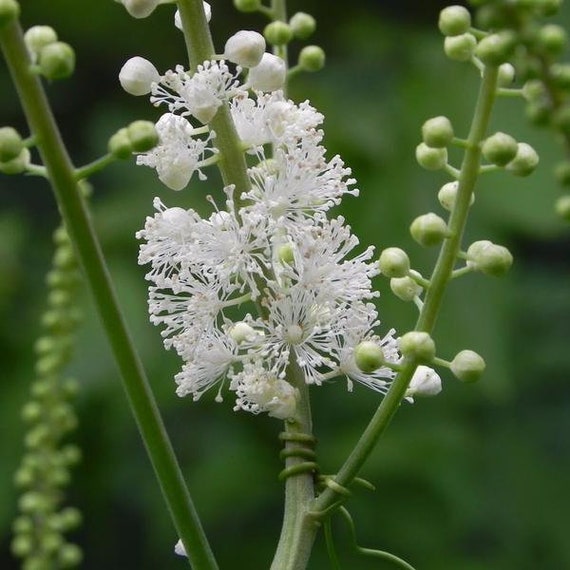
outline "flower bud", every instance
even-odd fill
[[[58,41],[47,45],[42,48],[38,55],[38,62],[40,73],[48,79],[53,80],[68,78],[73,72],[75,67],[75,54],[72,48],[69,44]]]
[[[15,19],[19,17],[20,11],[20,6],[16,0],[0,0],[0,27],[2,27]]]
[[[456,355],[450,364],[450,368],[455,377],[464,382],[469,383],[477,381],[484,372],[486,365],[484,360],[480,355],[473,351],[469,350],[463,350]]]
[[[212,14],[211,7],[209,3],[204,1],[203,4],[203,8],[207,22],[210,22]],[[176,28],[183,31],[183,27],[179,10],[176,10],[174,18],[174,23]]]
[[[287,23],[278,20],[270,23],[264,28],[263,34],[268,43],[272,45],[284,45],[290,42],[293,37],[293,32],[291,28]]]
[[[152,84],[160,82],[160,76],[155,66],[149,61],[139,56],[135,56],[126,61],[123,65],[119,73],[119,81],[123,89],[128,93],[132,95],[139,96],[148,94],[151,90]]]
[[[354,350],[354,358],[357,366],[363,373],[372,373],[383,365],[385,361],[384,354],[381,346],[373,341],[363,341],[356,346]]]
[[[554,173],[557,180],[562,186],[570,186],[570,162],[569,160],[562,162],[558,163],[555,168]]]
[[[264,91],[268,92],[278,90],[284,85],[286,76],[286,68],[285,63],[280,57],[266,52],[257,66],[250,69],[247,80],[250,87],[256,90]]]
[[[513,65],[509,63],[504,63],[499,66],[498,73],[498,77],[497,81],[499,87],[506,87],[510,86],[513,82],[515,78],[516,73],[515,69]]]
[[[416,159],[420,166],[428,170],[436,170],[443,169],[447,163],[448,156],[446,148],[433,148],[422,142],[417,146],[415,151]]]
[[[434,359],[436,350],[434,341],[427,332],[412,331],[405,334],[398,339],[398,345],[401,352],[404,357],[411,359],[417,362],[429,362]]]
[[[419,365],[413,375],[406,393],[406,397],[411,398],[415,396],[424,397],[434,396],[440,393],[442,389],[441,377],[431,368],[423,365]]]
[[[277,256],[280,262],[287,265],[292,265],[295,259],[294,256],[294,249],[291,243],[287,243],[278,247]]]
[[[157,145],[159,141],[159,136],[154,123],[143,120],[139,120],[131,123],[127,128],[127,134],[131,144],[132,151],[135,152],[140,153],[149,151]]]
[[[315,72],[320,70],[324,67],[325,61],[325,52],[321,47],[314,45],[306,46],[299,53],[298,65],[302,69],[309,72]]]
[[[159,4],[161,0],[119,0],[125,7],[127,11],[132,17],[137,18],[144,18],[149,16]]]
[[[413,301],[422,291],[422,287],[411,278],[407,276],[406,277],[396,278],[392,278],[390,281],[390,287],[392,291],[397,297],[406,302]]]
[[[229,38],[225,44],[224,53],[224,58],[236,64],[246,68],[254,67],[259,64],[265,51],[266,45],[264,37],[257,32],[251,31],[241,30]]]
[[[537,12],[542,16],[546,16],[546,17],[555,15],[558,12],[563,0],[542,0],[535,2]]]
[[[7,174],[19,174],[25,171],[30,163],[31,156],[29,150],[24,147],[21,151],[19,155],[11,160],[1,163],[0,164],[0,172]]]
[[[126,128],[122,128],[110,137],[108,144],[108,152],[117,159],[126,159],[130,157],[133,151],[131,141],[128,132]]]
[[[423,141],[428,147],[437,148],[445,147],[449,145],[454,137],[454,133],[452,125],[449,119],[444,116],[440,116],[429,119],[422,125],[422,135]]]
[[[23,141],[19,133],[13,128],[8,126],[0,128],[0,162],[8,162],[18,157],[22,151],[24,147]]]
[[[237,10],[244,12],[253,12],[259,10],[261,6],[261,0],[234,0],[234,5]]]
[[[518,143],[518,148],[517,153],[514,159],[505,166],[507,170],[518,176],[527,176],[533,172],[539,163],[539,157],[535,150],[531,146],[526,143]]]
[[[299,39],[306,39],[312,35],[316,28],[316,21],[314,17],[304,12],[297,12],[289,19],[289,25],[295,37]]]
[[[410,233],[414,240],[424,247],[434,246],[440,244],[448,234],[448,230],[446,222],[439,216],[434,213],[429,213],[417,217],[412,223],[410,227]]]
[[[37,25],[38,26],[33,26],[26,31],[24,35],[24,41],[29,51],[34,59],[37,57],[42,48],[57,41],[58,37],[56,32],[51,26]]]
[[[442,34],[446,36],[457,36],[466,33],[469,29],[471,25],[471,17],[469,12],[464,6],[454,5],[444,8],[440,13],[438,22],[438,26]]]
[[[565,195],[558,198],[555,204],[555,210],[558,216],[560,216],[564,221],[570,222],[570,195]]]
[[[442,207],[448,211],[451,211],[454,207],[458,191],[459,185],[458,181],[453,181],[443,185],[440,189],[438,193],[438,199]],[[471,205],[474,203],[475,199],[474,193],[471,193],[470,204]]]
[[[542,27],[538,32],[536,39],[537,46],[546,54],[553,57],[560,55],[564,50],[568,41],[568,35],[565,29],[559,25],[553,24],[549,24]]]
[[[513,258],[508,249],[503,246],[495,244],[488,240],[481,240],[475,242],[470,245],[467,251],[468,265],[473,266],[478,270],[487,275],[500,277],[507,273],[513,262]]]
[[[444,52],[450,59],[463,62],[468,61],[472,58],[475,49],[477,45],[477,41],[474,35],[470,33],[466,33],[456,36],[446,36],[444,43]]]
[[[66,543],[62,545],[57,554],[59,567],[64,568],[69,568],[78,567],[81,563],[83,559],[83,554],[81,550],[77,545],[70,543]]]
[[[550,68],[550,75],[555,85],[560,88],[565,89],[570,89],[570,64],[564,64],[559,63],[553,64]]]
[[[506,62],[513,52],[516,44],[514,33],[507,31],[502,32],[495,33],[485,37],[478,43],[475,49],[475,54],[485,65],[492,66],[498,66]]]
[[[405,251],[396,247],[391,247],[382,251],[379,260],[379,267],[382,274],[388,277],[395,277],[399,278],[407,275],[410,269],[410,263],[409,258]]]
[[[504,166],[515,158],[518,150],[518,145],[516,140],[511,136],[501,132],[497,132],[489,137],[483,142],[482,149],[483,156],[490,162],[498,166]]]

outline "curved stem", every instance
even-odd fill
[[[30,63],[21,28],[17,21],[0,28],[0,42],[29,124],[56,196],[62,216],[83,269],[121,374],[124,388],[177,531],[181,537],[194,569],[213,570],[217,567],[186,486],[141,363],[129,334],[86,206],[79,190],[76,173],[62,140],[40,80],[30,70]]]
[[[460,247],[472,196],[478,176],[481,154],[480,145],[485,136],[496,95],[498,69],[494,67],[485,67],[480,88],[475,111],[460,172],[457,197],[448,222],[449,234],[441,249],[430,280],[430,284],[416,325],[415,330],[431,333],[434,328],[447,285],[450,280]],[[412,362],[405,362],[352,452],[338,473],[336,480],[340,485],[348,486],[356,476],[376,445],[378,440],[390,423],[404,397],[410,381],[416,368],[416,364]],[[314,511],[323,512],[337,500],[335,492],[328,488],[315,500]]]

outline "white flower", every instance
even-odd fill
[[[259,33],[254,31],[240,30],[229,38],[226,42],[224,50],[224,58],[242,67],[251,68],[257,66],[260,62],[265,52],[266,45],[264,37]]]
[[[160,76],[155,66],[149,61],[141,57],[137,56],[126,61],[119,73],[119,80],[122,87],[126,92],[132,95],[139,96],[150,93],[152,85],[160,80]]]
[[[165,113],[155,125],[161,142],[150,151],[137,156],[137,164],[151,167],[156,169],[159,179],[167,186],[173,190],[181,190],[187,186],[194,172],[197,171],[200,179],[205,179],[205,175],[201,172],[200,167],[206,151],[214,153],[218,151],[208,145],[213,133],[203,140],[194,136],[195,131],[190,123],[183,117],[170,113]]]
[[[174,550],[176,555],[188,557],[184,546],[181,540],[179,539],[175,545]]]
[[[413,402],[413,396],[426,397],[434,396],[440,393],[442,389],[441,377],[431,368],[420,364],[416,369],[409,385],[406,395],[407,400]]]
[[[282,88],[285,82],[286,76],[286,66],[284,61],[280,57],[266,52],[258,65],[250,69],[247,80],[247,85],[255,90],[264,91],[274,91]]]

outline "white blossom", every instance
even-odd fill
[[[262,91],[274,91],[282,88],[285,82],[286,76],[286,66],[284,61],[280,57],[266,52],[261,59],[260,63],[256,66],[251,68],[248,75],[247,84],[251,89]]]
[[[240,30],[227,40],[224,49],[224,58],[242,67],[249,68],[257,66],[260,62],[265,52],[266,45],[264,37],[256,31]]]
[[[413,403],[413,396],[424,397],[434,396],[440,393],[442,389],[441,377],[431,368],[420,364],[416,369],[413,375],[406,393],[406,398]]]
[[[149,61],[142,57],[136,56],[126,61],[119,73],[119,80],[122,87],[126,92],[132,95],[139,96],[151,93],[152,85],[160,80],[160,76],[155,66]]]

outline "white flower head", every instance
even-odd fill
[[[126,61],[119,73],[119,80],[122,87],[126,92],[132,95],[139,96],[147,94],[151,92],[152,84],[160,81],[160,76],[155,66],[150,61],[138,56],[136,56]]]
[[[274,91],[282,88],[285,82],[286,76],[286,66],[284,60],[274,54],[264,53],[259,64],[250,69],[247,80],[247,85],[255,90],[264,91]]]
[[[226,42],[224,50],[224,58],[240,66],[247,68],[251,68],[257,66],[260,62],[265,52],[266,44],[264,37],[259,33],[254,31],[240,30],[229,38]]]

